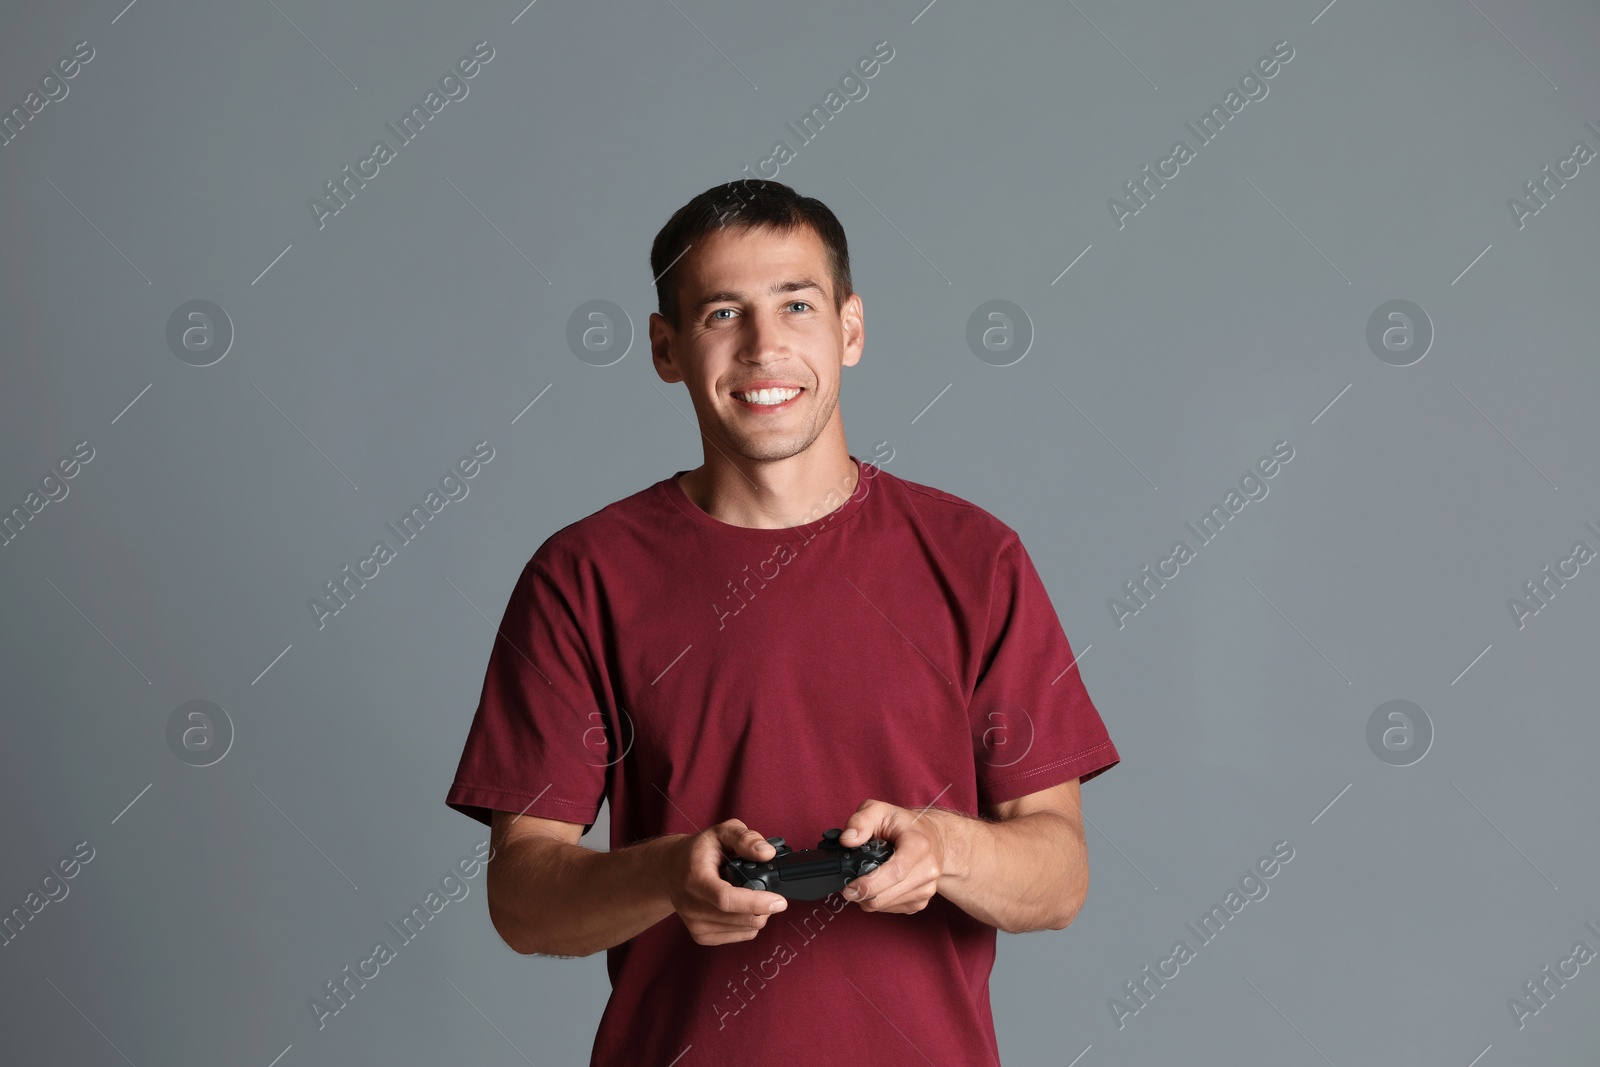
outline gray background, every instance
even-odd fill
[[[848,230],[869,340],[842,396],[852,453],[890,441],[889,471],[970,498],[1017,529],[1039,567],[1124,762],[1084,789],[1093,875],[1087,905],[1067,931],[1003,937],[991,991],[1007,1064],[1593,1064],[1600,1051],[1600,961],[1589,965],[1519,1031],[1505,1002],[1600,923],[1594,648],[1600,578],[1589,565],[1520,630],[1505,602],[1597,525],[1595,284],[1600,163],[1591,163],[1519,230],[1505,202],[1600,123],[1600,11],[1590,2],[1475,0],[1079,4],[648,4],[245,4],[8,5],[0,41],[0,102],[8,110],[80,39],[97,54],[0,156],[4,339],[0,503],[8,511],[81,439],[96,456],[0,555],[5,720],[0,908],[9,912],[79,840],[96,856],[0,955],[6,1060],[82,1064],[585,1063],[606,990],[603,959],[517,957],[488,924],[481,876],[320,1032],[306,1004],[486,834],[443,804],[511,581],[548,533],[702,458],[686,394],[648,367],[649,240],[682,201],[757,164],[878,40],[895,56],[776,177],[832,206]],[[319,632],[306,604],[482,438],[497,456],[397,560]],[[1281,439],[1296,453],[1230,527],[1121,630],[1106,604]],[[469,87],[319,232],[306,204],[481,39],[496,51]],[[1227,128],[1120,230],[1106,204],[1281,39],[1296,54]],[[1281,839],[1296,850],[1270,888],[1120,1029],[1107,1005]],[[178,360],[164,339],[168,315],[194,298],[221,304],[237,332],[226,358],[203,369]],[[1420,304],[1437,334],[1421,362],[1391,367],[1367,348],[1367,317],[1392,298]],[[568,349],[568,316],[596,298],[618,303],[639,335],[625,358],[598,368]],[[997,368],[967,348],[967,318],[991,298],[1020,305],[1036,334],[1025,359]],[[168,748],[168,718],[195,698],[224,708],[237,734],[222,761],[196,769]],[[1416,702],[1435,732],[1423,761],[1392,767],[1368,748],[1368,717],[1392,698]]]

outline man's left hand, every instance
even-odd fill
[[[863,802],[842,829],[840,843],[847,847],[857,847],[874,837],[886,839],[894,847],[894,853],[885,863],[869,873],[853,880],[842,891],[845,898],[857,902],[864,911],[909,914],[922,911],[937,891],[947,860],[946,843],[936,819],[926,812],[903,808],[880,800],[870,799]]]

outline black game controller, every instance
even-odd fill
[[[826,829],[817,849],[797,852],[790,849],[780,836],[765,839],[776,848],[776,855],[769,862],[736,857],[725,862],[721,868],[724,879],[738,887],[778,893],[788,899],[819,900],[843,889],[848,882],[877,868],[893,856],[893,846],[884,839],[874,838],[857,847],[847,848],[840,843],[841,829]]]

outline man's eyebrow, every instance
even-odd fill
[[[769,291],[772,295],[810,290],[816,290],[819,294],[826,295],[826,292],[818,282],[805,277],[775,284]],[[706,295],[695,304],[693,310],[697,312],[712,304],[726,302],[734,302],[744,299],[745,294],[739,291],[729,290],[720,290]]]

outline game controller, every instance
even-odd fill
[[[847,847],[840,844],[841,829],[826,829],[817,849],[797,852],[789,848],[780,836],[765,839],[777,849],[775,857],[767,862],[736,857],[725,862],[722,867],[723,878],[738,887],[773,892],[794,900],[818,900],[843,889],[848,882],[879,867],[893,855],[893,846],[884,839],[874,838],[857,847]]]

